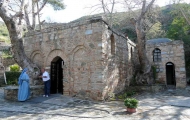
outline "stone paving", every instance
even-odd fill
[[[4,100],[3,95],[3,88],[0,89],[0,120],[190,120],[190,89],[188,86],[186,89],[168,90],[156,93],[142,93],[135,96],[139,101],[139,106],[136,113],[131,114],[127,113],[122,101],[101,102],[85,100],[77,99],[79,98],[65,96],[57,94],[55,95],[51,95],[50,97],[46,98],[41,97],[33,98],[25,102],[16,102]]]

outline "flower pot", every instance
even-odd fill
[[[131,113],[135,113],[136,112],[136,108],[127,108],[127,112]]]

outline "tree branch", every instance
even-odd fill
[[[186,20],[189,25],[190,25],[190,22],[185,14],[181,8],[179,8],[181,13],[182,13],[183,16]]]
[[[47,0],[46,0],[38,10],[35,14],[35,15],[39,14],[39,13],[45,6],[47,2]]]
[[[143,2],[141,14],[139,17],[139,19],[142,19],[143,17],[153,4],[155,1],[156,0],[153,0],[149,3],[147,7],[146,6],[146,0],[143,1]]]

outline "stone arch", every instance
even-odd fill
[[[155,48],[152,52],[153,58],[153,62],[161,62],[162,61],[161,50],[160,48]]]
[[[67,57],[62,50],[58,49],[55,49],[51,51],[46,57],[45,65],[44,66],[47,70],[47,72],[49,68],[50,75],[52,74],[50,70],[51,68],[51,63],[56,61],[58,61],[54,59],[60,58],[64,61],[63,70],[62,69],[63,75],[62,83],[60,84],[64,84],[61,86],[64,86],[63,94],[67,94],[68,90],[69,92],[70,86],[69,88],[70,80],[68,72],[69,74],[69,62]]]
[[[75,47],[70,54],[72,57],[71,56],[72,59],[70,60],[74,60],[74,55],[78,50],[83,49],[88,49],[83,45],[79,45]]]
[[[73,81],[74,79],[73,84],[73,89],[74,93],[78,93],[79,94],[84,92],[85,93],[84,91],[89,90],[91,83],[90,85],[89,76],[90,72],[89,71],[89,64],[88,66],[89,61],[88,52],[90,52],[88,48],[87,48],[83,45],[79,45],[75,47],[72,52],[71,57],[72,58],[71,61],[71,69],[73,70],[72,75]]]
[[[130,53],[131,51],[131,58],[133,58],[133,48],[131,47]]]
[[[113,32],[110,36],[111,44],[111,54],[114,55],[115,53],[115,49],[116,45],[114,44],[116,44],[114,34],[113,36]]]
[[[172,62],[168,62],[165,64],[166,72],[166,81],[167,85],[176,85],[176,81],[175,72],[175,64]]]
[[[40,67],[44,66],[44,58],[45,58],[41,51],[39,50],[35,50],[37,51],[33,51],[30,56],[30,59],[36,64],[38,64],[36,65]]]
[[[51,62],[55,57],[59,56],[60,57],[65,61],[67,61],[67,58],[63,51],[59,49],[55,49],[53,50],[47,55],[45,63],[45,66],[50,66]]]

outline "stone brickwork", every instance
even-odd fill
[[[147,44],[146,48],[147,50],[147,54],[149,59],[152,64],[153,65],[155,66],[157,71],[156,82],[166,84],[167,86],[167,80],[166,67],[167,63],[173,63],[174,67],[174,78],[173,78],[176,82],[176,87],[178,88],[182,88],[186,87],[186,82],[187,84],[186,77],[185,60],[184,51],[183,42],[179,40],[174,41],[164,42],[153,44]],[[161,61],[159,62],[153,62],[153,51],[156,47],[157,48],[161,50]],[[171,72],[173,71],[168,71]]]
[[[18,86],[8,86],[4,88],[4,97],[6,100],[17,101],[18,99]],[[44,87],[42,84],[41,86],[39,85],[37,86],[30,86],[30,98],[36,97],[42,95],[44,92]]]
[[[80,96],[84,98],[89,98],[97,100],[102,100],[107,98],[110,93],[115,93],[119,92],[123,90],[130,75],[128,75],[132,69],[129,65],[130,57],[128,53],[132,48],[133,50],[136,45],[123,36],[109,29],[108,25],[104,21],[101,16],[83,21],[70,23],[66,24],[62,24],[44,29],[38,32],[37,31],[28,33],[25,36],[24,41],[25,51],[28,57],[33,61],[40,67],[48,68],[50,73],[51,63],[57,56],[63,59],[64,63],[63,70],[63,94],[72,96],[76,95]]]
[[[5,68],[11,65],[14,65],[16,63],[14,59],[15,58],[7,58],[5,59],[6,58],[2,59],[2,62]]]

